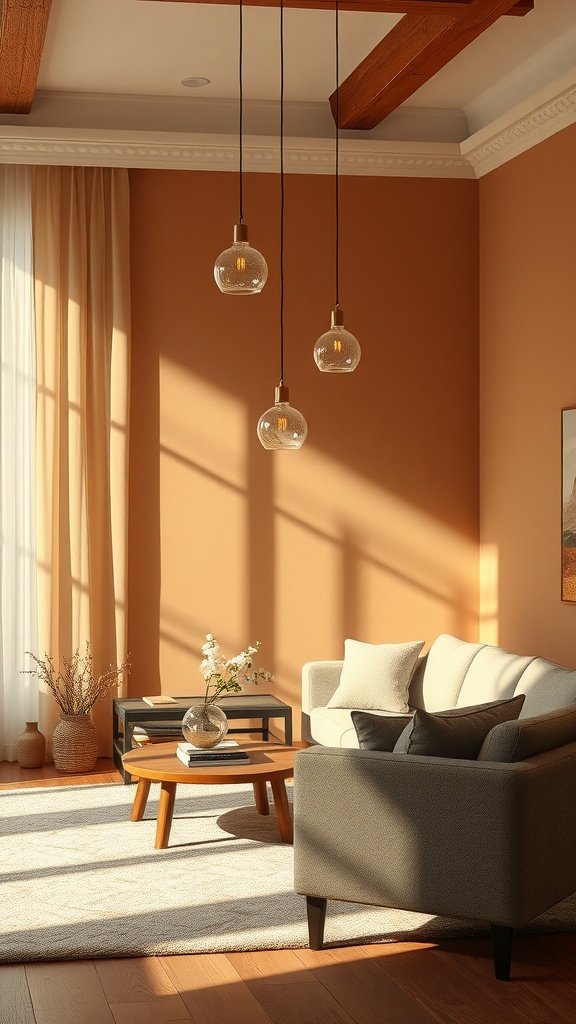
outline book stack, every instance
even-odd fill
[[[250,763],[250,759],[246,751],[240,749],[237,741],[228,739],[222,741],[215,746],[208,749],[198,748],[189,743],[181,742],[177,745],[176,755],[187,767],[233,765]]]
[[[135,725],[132,730],[132,738],[133,744],[140,746],[151,743],[165,742],[170,739],[181,738],[182,736],[181,720],[155,720],[152,722],[145,722]]]

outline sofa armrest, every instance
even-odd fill
[[[309,714],[315,707],[324,707],[339,686],[343,664],[343,660],[337,661],[313,661],[304,664],[302,668],[302,710]]]
[[[526,923],[576,890],[576,817],[573,812],[573,796],[576,783],[576,742],[523,762],[505,764],[403,755],[363,750],[312,747],[296,756],[294,795],[295,891],[308,896],[393,907],[418,912],[484,920],[514,928]]]
[[[339,685],[343,661],[316,661],[305,663],[302,668],[302,739],[307,742],[313,742],[310,730],[310,712],[317,707],[324,707]]]

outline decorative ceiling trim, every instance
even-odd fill
[[[407,143],[372,139],[340,139],[340,173],[350,175],[430,177],[437,178],[478,178],[576,122],[576,72],[576,67],[551,85],[462,143]],[[238,171],[238,136],[227,135],[110,131],[95,129],[60,129],[0,126],[0,163],[118,166],[144,168]],[[333,175],[334,171],[334,144],[332,139],[304,138],[285,138],[285,173]],[[244,141],[244,169],[248,172],[278,173],[279,168],[279,150],[277,137],[245,136]]]
[[[128,167],[230,171],[238,171],[238,138],[231,135],[186,135],[145,132],[101,132],[97,130],[26,129],[3,126],[0,130],[0,163],[120,166]],[[399,143],[376,140],[340,140],[340,172],[349,175],[390,175],[444,177],[475,177],[466,157],[461,156],[459,144]],[[285,172],[304,174],[334,174],[334,141],[329,139],[286,138],[284,142]],[[243,142],[243,169],[248,172],[276,173],[280,170],[278,138],[245,136]]]
[[[461,145],[461,152],[473,169],[475,176],[479,178],[540,143],[552,135],[576,122],[576,68],[553,84],[563,87],[550,98],[538,102],[541,92],[531,99],[529,114],[525,109],[527,104],[523,104],[472,136]]]

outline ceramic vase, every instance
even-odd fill
[[[26,722],[24,731],[18,736],[16,747],[16,755],[19,765],[24,768],[37,768],[42,766],[44,762],[45,752],[45,736],[39,731],[37,722]]]
[[[91,771],[96,763],[98,752],[98,735],[89,714],[79,715],[71,715],[61,714],[59,722],[53,734],[52,747],[54,763],[58,770],[65,773],[83,773]]]
[[[213,747],[222,740],[228,730],[228,721],[226,715],[217,704],[201,704],[191,706],[182,719],[182,731],[185,739],[195,747],[206,749]]]

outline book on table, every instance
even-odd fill
[[[236,740],[224,740],[211,748],[198,748],[189,743],[183,742],[178,743],[176,753],[181,761],[190,767],[195,766],[245,764],[251,762],[248,753],[240,748]]]
[[[169,705],[179,703],[176,698],[166,695],[156,695],[152,696],[145,696],[141,699],[150,706],[154,707],[158,706]]]
[[[172,738],[182,736],[181,720],[176,719],[174,720],[157,720],[153,722],[144,722],[135,724],[132,730],[134,734],[168,736]]]

